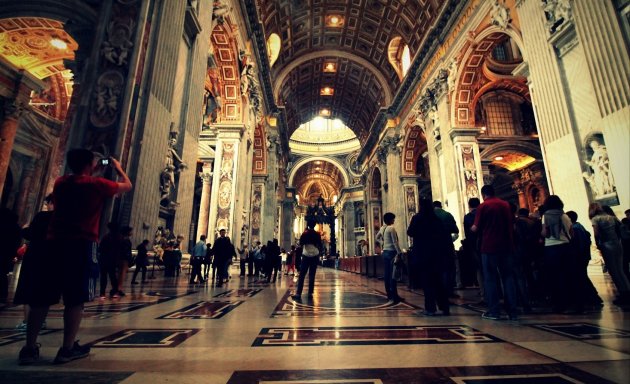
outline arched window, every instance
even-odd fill
[[[408,71],[411,65],[411,59],[409,47],[405,44],[403,47],[401,59],[402,77],[404,77]]]
[[[411,63],[411,55],[410,50],[407,44],[405,44],[401,37],[396,37],[392,39],[388,47],[388,60],[395,70],[401,80],[403,79],[410,67]]]
[[[268,55],[270,66],[273,66],[279,55],[281,47],[281,42],[280,38],[277,34],[273,33],[267,38],[267,45]]]
[[[480,114],[485,122],[486,130],[486,134],[490,136],[510,136],[517,135],[528,136],[536,133],[536,129],[531,106],[524,98],[517,94],[511,92],[499,91],[485,93],[481,98],[482,102],[477,105],[481,108]]]

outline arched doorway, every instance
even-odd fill
[[[480,31],[476,40],[470,44],[459,69],[456,87],[453,97],[453,118],[457,125],[478,127],[480,133],[477,138],[479,147],[485,184],[490,184],[495,187],[498,196],[520,207],[535,211],[548,194],[547,182],[531,99],[525,77],[513,75],[517,67],[523,63],[520,47],[522,43],[519,35],[513,30],[500,31],[497,27],[492,26]]]
[[[340,197],[341,190],[348,185],[348,177],[343,167],[336,161],[322,157],[308,158],[298,162],[289,177],[289,185],[294,188],[297,202],[296,215],[294,225],[294,236],[296,241],[305,227],[307,216],[316,216],[318,225],[316,229],[322,237],[325,249],[331,254],[337,251],[336,237],[338,237],[335,221],[336,217],[332,208]]]

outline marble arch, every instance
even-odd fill
[[[457,79],[454,90],[450,96],[451,100],[451,118],[454,127],[473,127],[475,123],[475,117],[474,108],[482,87],[479,85],[482,72],[482,66],[485,60],[485,56],[489,54],[499,41],[500,42],[506,36],[514,40],[525,61],[524,45],[520,33],[510,26],[505,31],[496,26],[489,26],[481,31],[467,46],[461,61],[457,67]],[[513,82],[513,80],[501,80],[500,83]],[[526,84],[523,85],[527,88]]]
[[[519,152],[537,159],[541,159],[542,154],[539,146],[529,142],[514,140],[510,140],[506,141],[503,141],[490,145],[479,153],[482,160],[488,160],[501,153],[508,152]]]
[[[408,175],[412,175],[416,173],[415,165],[418,159],[427,148],[427,143],[423,128],[420,125],[414,124],[409,129],[404,142],[402,160],[403,169],[403,174]],[[424,142],[424,151],[420,149]]]
[[[215,26],[211,35],[212,45],[215,60],[219,71],[218,76],[218,85],[223,104],[220,112],[221,122],[225,123],[234,122],[241,122],[242,118],[242,100],[240,88],[240,72],[237,57],[238,52],[233,31],[228,21]]]
[[[298,161],[291,169],[288,180],[288,186],[290,187],[294,186],[294,179],[297,172],[300,168],[309,163],[313,161],[325,161],[330,163],[338,169],[343,179],[344,185],[339,187],[340,189],[350,185],[350,180],[348,174],[346,170],[341,162],[331,157],[316,156],[304,158]]]

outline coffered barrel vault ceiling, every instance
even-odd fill
[[[400,79],[388,59],[388,47],[393,38],[400,37],[407,44],[413,57],[446,2],[438,0],[259,0],[259,7],[266,37],[274,33],[280,36],[281,48],[278,59],[271,69],[272,82],[280,82],[276,96],[277,104],[286,107],[289,136],[303,123],[318,115],[323,108],[331,111],[331,117],[340,119],[353,130],[362,143],[367,137],[369,128],[380,108],[385,107],[400,84]],[[332,61],[336,66],[336,72],[324,73],[324,65]],[[321,95],[319,91],[325,87],[335,88],[334,95]],[[302,61],[303,56],[325,51],[325,55],[316,55],[312,60]],[[329,22],[332,16],[336,16],[342,21],[336,26],[331,26]],[[302,59],[300,65],[294,64]]]
[[[342,175],[340,171],[336,166],[329,162],[324,160],[315,160],[305,164],[298,169],[293,179],[293,184],[299,187],[297,191],[301,198],[300,204],[314,204],[317,198],[321,196],[325,199],[327,205],[333,205],[332,196],[339,196],[341,188],[346,186]]]

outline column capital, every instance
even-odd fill
[[[481,133],[481,129],[477,127],[467,127],[463,128],[459,127],[454,127],[449,131],[449,135],[451,139],[455,144],[459,142],[468,142],[468,143],[477,141],[477,136]]]
[[[399,177],[400,180],[403,185],[417,185],[418,180],[418,176],[416,175],[405,175]]]
[[[232,125],[223,124],[219,125],[216,125],[217,133],[217,139],[222,140],[231,139],[240,140],[240,139],[247,128],[245,124],[234,124]]]

